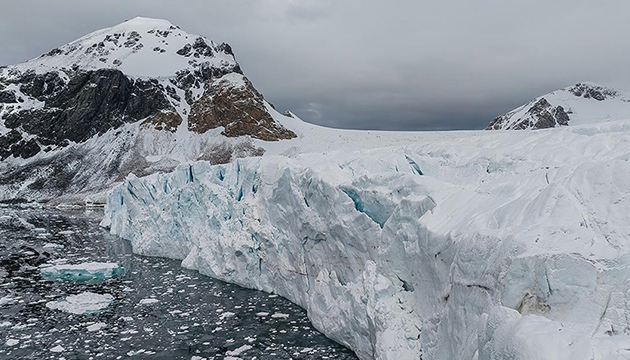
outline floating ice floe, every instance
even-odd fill
[[[58,345],[50,349],[51,352],[57,353],[64,352],[65,350],[65,348],[60,345]]]
[[[145,305],[154,304],[160,301],[157,299],[151,298],[148,298],[140,300],[139,304],[141,305]]]
[[[2,306],[14,303],[16,299],[9,296],[5,296],[1,298],[0,299],[0,306]]]
[[[116,263],[107,263],[91,262],[72,265],[68,265],[64,264],[60,265],[55,265],[41,268],[40,271],[41,275],[50,279],[57,279],[74,281],[78,282],[95,281],[103,281],[120,275],[124,273],[124,268]]]
[[[46,307],[50,309],[59,310],[75,314],[86,314],[100,311],[108,307],[112,303],[114,299],[112,295],[108,294],[103,295],[90,292],[85,292],[80,294],[66,297],[65,300],[59,301],[53,301],[46,303]]]
[[[88,332],[92,332],[100,330],[106,327],[107,325],[107,324],[100,322],[99,323],[95,323],[88,326],[86,328]]]
[[[274,313],[274,314],[270,316],[275,319],[282,318],[280,319],[285,319],[289,317],[289,314],[279,313]]]
[[[19,344],[19,340],[15,339],[8,339],[5,344],[7,346],[11,347]]]
[[[65,246],[60,244],[52,243],[48,243],[44,245],[43,248],[48,250],[52,249],[56,250],[57,249],[64,249]]]
[[[226,354],[230,356],[239,356],[243,353],[253,348],[252,346],[248,345],[244,345],[240,347],[230,351],[227,351]]]

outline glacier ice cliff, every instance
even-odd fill
[[[630,122],[611,123],[522,133],[498,132],[426,133],[418,136],[417,144],[398,147],[240,159],[225,165],[213,165],[202,161],[178,166],[174,172],[139,178],[131,175],[108,194],[104,226],[110,226],[111,232],[131,241],[136,253],[181,259],[183,266],[232,283],[278,294],[305,308],[315,326],[331,338],[351,348],[362,359],[609,359],[630,357],[630,255],[628,251],[630,200]],[[388,135],[379,132],[372,141],[379,142]]]

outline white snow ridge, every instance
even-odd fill
[[[105,225],[111,225],[111,232],[132,241],[134,250],[142,254],[182,259],[184,266],[232,283],[279,294],[304,307],[316,327],[331,338],[353,349],[361,359],[618,359],[630,357],[629,297],[630,259],[628,240],[630,232],[630,120],[525,132],[445,132],[406,134],[329,130],[284,120],[300,137],[268,150],[289,155],[240,159],[230,164],[213,166],[204,161],[181,165],[172,174],[155,174],[141,179],[132,175],[108,194]],[[348,148],[367,145],[378,148],[352,152]]]

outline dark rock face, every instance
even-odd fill
[[[15,130],[11,130],[11,131],[4,135],[5,136],[0,136],[0,159],[4,159],[12,155],[12,147],[16,145],[21,139],[22,141],[22,136],[19,132]]]
[[[0,103],[4,103],[9,104],[16,103],[18,102],[16,96],[14,92],[6,91],[0,91]]]
[[[558,126],[567,126],[570,120],[569,116],[562,106],[553,106],[544,98],[539,99],[527,112],[527,113],[515,122],[506,128],[505,125],[510,119],[514,112],[505,114],[494,119],[488,126],[486,130],[510,129],[514,130],[531,129],[537,129],[552,128]]]
[[[45,106],[40,109],[13,112],[5,116],[5,126],[13,129],[20,128],[43,139],[47,139],[56,144],[61,144],[65,139],[76,142],[82,142],[97,134],[101,134],[126,122],[133,122],[155,114],[160,110],[172,108],[157,80],[132,80],[119,71],[114,69],[104,69],[100,70],[76,73],[66,85],[56,72],[39,75],[27,73],[17,81],[21,84],[22,92],[40,101],[45,102]]]
[[[179,55],[186,57],[192,57],[196,58],[205,57],[209,57],[213,56],[213,52],[212,47],[208,45],[202,37],[198,37],[192,45],[188,44],[176,52]],[[221,48],[218,50],[222,50]]]
[[[192,92],[193,88],[199,89],[203,87],[207,84],[228,74],[233,73],[242,74],[242,71],[238,65],[231,69],[218,68],[210,66],[206,63],[203,63],[193,71],[189,70],[184,70],[177,73],[175,78],[169,79],[172,85],[185,91],[185,99],[188,104],[193,104],[195,101],[192,96]]]
[[[619,94],[616,91],[598,86],[589,85],[588,84],[579,83],[572,87],[569,91],[578,97],[582,97],[588,99],[593,99],[598,101],[602,101],[608,98],[617,96]]]
[[[230,45],[226,43],[223,43],[218,46],[218,50],[230,55],[234,56],[233,50],[232,49]]]
[[[35,139],[32,139],[27,141],[23,141],[11,147],[11,150],[14,157],[21,157],[25,159],[35,156],[41,150],[40,147]]]
[[[26,159],[35,156],[41,149],[36,138],[32,138],[29,140],[23,140],[22,136],[17,130],[12,130],[4,136],[0,136],[0,159],[3,160],[12,155],[17,158],[18,157]]]
[[[53,72],[44,74],[36,74],[32,71],[30,71],[25,73],[16,80],[10,81],[13,83],[20,86],[20,90],[26,95],[30,96],[40,101],[45,101],[50,98],[57,96],[61,91],[65,85],[65,84],[57,72]]]
[[[189,130],[201,133],[219,127],[224,127],[222,134],[228,137],[235,137],[247,135],[267,141],[275,141],[283,139],[290,139],[296,137],[295,133],[283,127],[274,120],[268,112],[265,107],[262,95],[256,91],[249,81],[245,80],[245,87],[223,86],[210,89],[204,95],[192,108],[188,120]]]

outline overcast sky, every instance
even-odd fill
[[[377,1],[373,0],[106,0],[20,0],[3,2],[0,6],[0,65],[23,62],[97,29],[111,26],[137,16],[165,18],[190,33],[204,35],[216,41],[230,43],[244,72],[254,84],[279,110],[290,109],[305,120],[324,125],[349,128],[432,130],[439,129],[482,129],[493,118],[547,92],[582,81],[590,81],[630,91],[630,1],[524,0]]]

